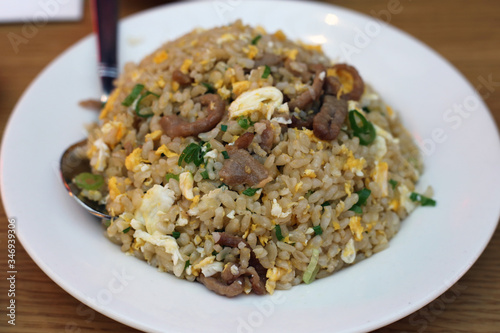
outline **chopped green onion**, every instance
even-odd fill
[[[178,181],[179,181],[179,175],[178,175],[171,173],[167,173],[165,176],[165,181],[168,182],[169,182],[170,179],[174,179]]]
[[[104,184],[104,180],[103,176],[94,174],[88,172],[84,172],[77,175],[73,180],[77,187],[84,190],[97,190],[101,188]]]
[[[283,240],[284,238],[282,234],[281,227],[279,225],[275,225],[275,233],[278,240],[279,241]]]
[[[141,103],[143,99],[149,96],[153,96],[157,98],[161,97],[157,94],[153,93],[149,91],[146,91],[146,93],[141,95],[135,104],[135,112],[137,116],[144,118],[148,118],[154,115],[153,111],[152,111],[151,107],[146,107],[141,109]]]
[[[221,131],[226,132],[228,127],[227,125],[221,125]]]
[[[246,189],[242,192],[244,195],[251,196],[255,195],[255,193],[259,190],[261,189],[259,188],[251,188],[251,187]]]
[[[367,107],[366,106],[362,108],[363,111],[367,113],[370,113],[372,111]]]
[[[307,200],[310,196],[311,195],[316,191],[312,190],[310,190],[305,194],[304,198],[305,197]]]
[[[263,36],[259,34],[259,35],[256,36],[251,42],[252,45],[256,45],[258,42],[262,37]]]
[[[207,170],[203,171],[200,173],[203,179],[209,179],[209,175],[207,171],[205,171]]]
[[[111,220],[106,220],[104,223],[105,226],[108,227],[111,225]]]
[[[271,70],[269,66],[267,65],[265,65],[265,68],[263,73],[261,77],[261,78],[266,79],[268,78],[271,72]]]
[[[398,182],[392,179],[390,180],[389,181],[390,185],[391,185],[393,190],[395,189],[398,184]]]
[[[375,139],[376,135],[376,131],[372,123],[367,120],[361,113],[356,110],[350,110],[349,113],[349,120],[354,136],[358,137],[361,145],[368,145],[372,143]],[[358,119],[361,123],[361,126],[358,125]]]
[[[432,206],[432,207],[436,206],[436,201],[432,199],[415,192],[412,192],[410,196],[410,199],[414,202],[421,202],[419,203],[423,206]]]
[[[221,152],[224,158],[225,159],[229,159],[229,155],[227,151],[223,151]]]
[[[358,195],[358,200],[357,205],[361,205],[359,206],[366,204],[366,202],[371,193],[371,190],[365,188],[358,192],[356,192]]]
[[[128,233],[130,231],[131,227],[130,226],[128,227],[122,231],[124,234]]]
[[[357,214],[362,214],[362,208],[358,205],[357,204],[353,205],[350,209],[352,211],[353,211]]]
[[[209,83],[207,83],[203,82],[202,84],[206,89],[207,87],[207,93],[208,93],[212,94],[216,92],[216,89]]]
[[[248,129],[251,125],[251,123],[247,117],[242,116],[240,117],[239,117],[237,121],[239,126],[244,129]]]
[[[350,211],[354,211],[355,213],[360,214],[362,213],[362,209],[361,206],[365,205],[367,200],[371,193],[371,190],[365,188],[358,192],[356,192],[358,195],[358,199],[357,203],[350,208]]]
[[[322,204],[320,205],[323,207],[330,206],[331,204],[331,202],[327,201],[326,201]]]
[[[127,106],[127,107],[132,105],[135,100],[137,99],[144,88],[144,85],[140,84],[136,84],[132,90],[132,91],[125,99],[122,103],[122,105]]]
[[[323,232],[322,227],[319,225],[315,226],[313,228],[315,235],[321,235]]]
[[[177,231],[173,231],[172,233],[172,237],[176,239],[177,239],[179,238],[181,233]]]
[[[186,269],[191,265],[190,260],[187,260],[185,264],[185,267],[184,268]]]
[[[311,259],[303,275],[303,279],[304,283],[308,284],[314,281],[314,280],[319,269],[318,260],[319,262],[319,250],[316,248],[312,250],[312,254]]]
[[[204,161],[205,150],[204,152],[203,147],[205,144],[203,141],[198,144],[196,143],[192,143],[187,146],[183,151],[180,156],[178,161],[178,165],[181,166],[183,161],[188,164],[189,163],[193,162],[196,166],[200,166]]]

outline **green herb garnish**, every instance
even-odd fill
[[[372,143],[375,139],[376,135],[376,131],[372,123],[367,120],[361,113],[356,110],[350,110],[349,113],[349,120],[354,136],[358,137],[361,145],[368,145]],[[358,121],[362,123],[360,127]]]
[[[132,105],[135,100],[137,99],[144,88],[144,85],[140,84],[136,84],[129,95],[126,97],[122,103],[122,105],[127,106],[127,107]]]
[[[372,111],[366,106],[362,108],[363,111],[367,113],[370,113]]]
[[[362,213],[362,209],[361,206],[365,205],[367,200],[371,193],[371,190],[365,188],[358,192],[356,192],[358,195],[358,199],[357,203],[350,208],[350,210],[356,212],[354,213],[360,214]]]
[[[203,147],[206,143],[202,141],[198,144],[199,143],[192,143],[187,146],[183,151],[180,156],[178,161],[178,165],[181,166],[183,161],[188,164],[189,163],[193,162],[196,166],[200,166],[204,161],[204,157],[205,153]]]
[[[184,268],[186,269],[191,265],[190,260],[187,260],[185,264],[185,267]]]
[[[284,238],[282,234],[281,227],[279,225],[275,225],[275,233],[278,240],[279,241],[283,240]]]
[[[246,189],[242,192],[244,195],[251,196],[255,195],[255,193],[259,190],[261,189],[259,188],[251,188],[251,187]]]
[[[165,180],[167,183],[170,179],[174,179],[178,181],[179,181],[179,175],[178,175],[171,173],[167,173],[165,176]]]
[[[214,250],[213,249],[212,255],[215,256],[219,253],[218,252]]]
[[[267,65],[265,65],[265,68],[263,73],[261,77],[261,78],[266,79],[268,78],[271,72],[271,70],[269,66]]]
[[[318,265],[319,257],[319,249],[315,248],[312,251],[312,255],[309,263],[305,271],[304,270],[303,279],[304,283],[308,284],[314,281],[317,274],[320,266]]]
[[[331,204],[331,202],[327,201],[326,201],[322,204],[320,205],[323,207],[330,206]]]
[[[223,151],[221,152],[224,158],[225,159],[229,159],[229,155],[227,151]]]
[[[244,129],[248,129],[251,125],[251,123],[247,117],[242,116],[240,117],[239,117],[237,121],[239,126]]]
[[[316,225],[318,226],[314,226],[313,228],[315,235],[320,235],[324,232],[323,231],[320,225]]]
[[[173,231],[172,233],[172,237],[176,239],[177,239],[179,238],[181,233],[177,231]]]
[[[391,185],[393,190],[395,189],[398,184],[398,182],[392,179],[390,180],[389,181],[390,185]]]
[[[423,206],[432,206],[432,207],[436,206],[436,201],[432,199],[415,192],[412,192],[410,196],[410,199],[414,202],[418,202]]]
[[[141,95],[137,101],[135,105],[135,112],[137,116],[144,118],[148,118],[154,115],[154,114],[150,106],[143,105],[150,100],[151,103],[151,98],[146,98],[149,96],[155,97],[157,98],[161,97],[157,94],[153,93],[149,91],[146,91],[146,93]]]
[[[205,93],[209,93],[211,94],[216,93],[216,89],[209,83],[202,82],[201,84],[207,89],[207,92]]]
[[[128,233],[130,231],[131,227],[130,226],[128,227],[122,231],[124,234]]]
[[[209,179],[209,175],[207,170],[205,170],[201,172],[200,173],[203,179]]]
[[[259,35],[256,36],[251,42],[252,45],[256,45],[258,42],[262,37],[263,36],[259,34]]]
[[[221,125],[221,131],[226,132],[228,127],[227,125]]]
[[[73,180],[77,187],[84,190],[97,190],[101,188],[104,184],[104,180],[103,176],[94,174],[88,172],[84,172],[77,175]]]

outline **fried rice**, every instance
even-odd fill
[[[353,66],[333,64],[318,47],[288,40],[283,32],[268,33],[261,27],[249,27],[238,21],[233,24],[208,30],[198,29],[162,46],[137,64],[127,64],[101,114],[99,123],[90,126],[86,151],[94,174],[103,176],[103,188],[82,191],[91,199],[104,203],[113,220],[105,222],[107,238],[121,245],[121,250],[179,278],[201,282],[216,293],[227,296],[249,293],[265,294],[322,278],[387,248],[389,240],[399,231],[401,221],[419,204],[412,195],[422,170],[422,160],[417,148],[397,115],[369,85],[363,83]],[[326,84],[328,80],[340,85],[328,96]],[[328,98],[335,105],[330,113],[323,110]],[[373,132],[358,131],[364,125]]]

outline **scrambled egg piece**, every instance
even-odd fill
[[[273,199],[273,202],[271,211],[271,215],[276,217],[279,218],[285,218],[289,216],[292,212],[291,210],[285,213],[283,213],[283,209],[279,204],[276,199]]]
[[[297,53],[298,55],[298,50],[296,49],[290,49],[292,50],[287,50],[284,52],[286,57],[292,60],[293,61],[297,60],[296,59]]]
[[[180,70],[183,74],[187,74],[189,71],[190,66],[192,65],[193,61],[192,59],[185,59],[183,63],[180,68]]]
[[[112,147],[122,139],[126,132],[126,129],[124,124],[118,121],[113,120],[104,124],[101,128],[101,131],[106,138],[106,140]],[[109,136],[110,135],[113,137],[109,138]]]
[[[159,64],[167,60],[168,59],[168,55],[166,51],[164,50],[162,50],[158,52],[157,53],[154,57],[153,60],[156,64]]]
[[[346,263],[349,264],[353,263],[356,257],[356,250],[353,237],[347,243],[342,251],[341,255],[341,259]]]
[[[142,167],[145,165],[143,162],[148,162],[148,161],[142,158],[142,148],[136,148],[127,156],[125,160],[125,164],[126,168],[130,171],[137,172],[143,169]]]
[[[343,167],[343,170],[350,170],[356,174],[356,175],[361,177],[364,176],[363,169],[366,164],[366,160],[364,158],[356,159],[352,151],[348,149],[345,145],[341,145],[341,152],[347,155],[347,159]]]
[[[382,197],[386,197],[388,194],[388,165],[385,161],[380,163],[376,164],[374,171],[372,173],[373,180],[378,184],[382,192]]]
[[[283,32],[282,30],[279,30],[275,32],[274,35],[279,41],[285,41],[287,37],[286,36]]]
[[[184,269],[184,265],[185,261],[182,255],[179,250],[179,247],[176,241],[173,237],[168,235],[164,235],[157,231],[151,234],[140,229],[136,229],[133,236],[139,243],[142,242],[142,243],[147,242],[160,247],[163,247],[166,253],[172,254],[172,259],[174,266],[174,274],[179,277],[182,273]],[[133,219],[131,224],[134,229],[137,224]]]
[[[233,101],[229,107],[229,118],[232,119],[248,115],[254,112],[259,112],[263,114],[266,119],[270,119],[275,110],[282,105],[283,99],[283,95],[280,90],[274,87],[263,87],[250,91],[244,92]]]
[[[254,59],[255,57],[258,53],[258,49],[257,47],[253,45],[249,45],[248,48],[249,49],[244,49],[249,59]]]
[[[116,177],[110,177],[108,181],[108,187],[110,199],[113,201],[120,195],[122,194],[119,188],[118,187],[118,182]]]
[[[102,172],[107,166],[107,161],[110,156],[110,150],[104,141],[100,137],[100,139],[94,141],[92,146],[88,154],[91,160],[90,161],[91,166],[96,170]]]
[[[360,241],[364,238],[362,234],[364,230],[364,228],[361,224],[361,217],[359,216],[354,216],[352,217],[351,217],[349,222],[349,226],[354,238],[356,241]]]
[[[244,81],[234,82],[232,85],[233,89],[233,93],[237,96],[241,95],[241,94],[249,89],[250,85],[250,81],[246,80]]]
[[[181,192],[184,197],[189,200],[193,200],[194,196],[193,191],[194,179],[192,174],[188,171],[184,172],[179,175],[179,186],[181,190]]]
[[[266,275],[267,279],[265,287],[268,292],[272,295],[274,292],[276,282],[280,280],[283,276],[290,272],[290,271],[280,267],[273,267],[268,269]]]
[[[151,140],[153,141],[159,139],[161,137],[162,133],[162,131],[161,130],[157,130],[151,133],[148,133],[145,137],[145,141],[147,142]]]
[[[136,220],[145,226],[146,231],[153,235],[155,231],[159,231],[158,226],[162,218],[162,216],[166,214],[172,206],[175,201],[175,193],[170,189],[168,184],[164,187],[157,184],[148,190],[142,199],[141,205],[135,213],[135,220]]]
[[[314,170],[310,169],[306,169],[303,174],[304,177],[312,178],[316,178],[316,174]]]
[[[198,276],[199,274],[200,269],[204,276],[208,277],[213,275],[217,273],[218,272],[222,272],[225,265],[221,262],[214,262],[215,260],[215,256],[211,256],[205,258],[199,263],[193,266],[193,275]]]
[[[104,119],[107,115],[113,108],[113,106],[120,93],[120,89],[118,88],[114,90],[108,98],[108,99],[105,105],[100,114],[99,119]]]
[[[236,40],[236,38],[233,34],[227,33],[226,33],[219,37],[216,42],[219,44],[219,45],[224,43],[225,42],[232,41]]]
[[[400,194],[400,203],[406,210],[409,213],[415,209],[416,208],[416,204],[410,199],[411,192],[405,185],[401,185],[397,187]]]
[[[156,150],[155,154],[158,155],[162,155],[162,154],[169,158],[172,157],[178,156],[180,155],[176,153],[169,150],[167,146],[166,145],[162,145]]]

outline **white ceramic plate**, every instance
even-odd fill
[[[96,44],[93,36],[83,39],[51,63],[34,81],[19,102],[9,122],[2,145],[2,192],[8,216],[17,218],[19,238],[35,262],[58,284],[76,298],[109,317],[142,330],[177,332],[242,332],[367,331],[391,323],[420,308],[445,291],[467,271],[486,246],[497,224],[500,205],[500,141],[494,122],[486,107],[467,81],[447,62],[426,46],[400,31],[354,12],[337,7],[303,2],[209,2],[163,6],[125,19],[120,26],[120,61],[137,61],[164,42],[199,26],[208,28],[242,18],[246,23],[263,26],[269,31],[283,29],[291,39],[322,43],[328,55],[354,64],[367,82],[371,83],[394,109],[400,111],[404,122],[420,143],[426,143],[425,170],[420,187],[434,186],[438,203],[437,208],[419,208],[403,224],[401,231],[390,243],[390,248],[354,266],[307,286],[302,284],[289,291],[277,291],[274,296],[248,296],[229,299],[217,296],[198,284],[187,282],[157,271],[143,262],[123,254],[118,247],[105,239],[99,224],[68,196],[58,177],[58,161],[65,148],[84,137],[83,124],[95,120],[96,115],[77,106],[78,101],[99,95],[99,81],[96,75]],[[463,105],[463,115],[447,112],[454,104]],[[369,40],[362,40],[359,31],[364,31]],[[351,51],[351,57],[341,49]]]

